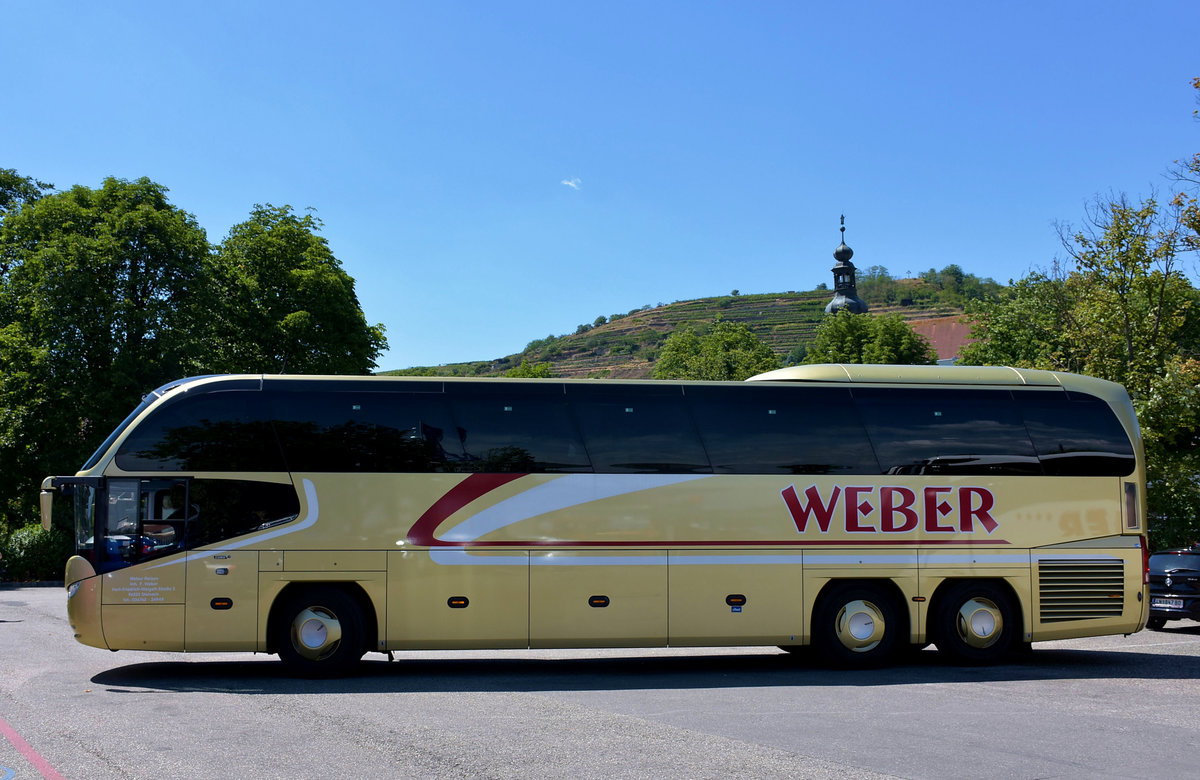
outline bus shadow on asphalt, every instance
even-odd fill
[[[884,668],[852,671],[829,669],[806,657],[796,658],[786,653],[643,657],[639,656],[558,659],[462,657],[447,656],[406,658],[401,652],[393,663],[377,656],[368,656],[349,677],[325,680],[296,679],[287,675],[282,665],[271,661],[170,661],[130,664],[93,675],[92,683],[114,690],[141,689],[181,692],[222,692],[246,694],[323,693],[418,693],[735,688],[774,687],[852,687],[1115,678],[1137,680],[1200,680],[1200,667],[1195,656],[1125,651],[1054,649],[1034,650],[998,666],[970,667],[948,665],[931,649],[913,655],[903,663]]]

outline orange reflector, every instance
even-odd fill
[[[744,606],[747,602],[746,596],[742,594],[729,594],[725,600],[727,605],[732,606]]]
[[[225,597],[218,597],[212,599],[210,603],[211,608],[215,610],[227,610],[232,608],[233,603],[231,598]]]
[[[455,596],[448,599],[447,603],[450,608],[457,609],[467,608],[469,602],[468,598],[464,596]]]
[[[588,602],[591,607],[598,608],[603,608],[609,606],[610,602],[609,597],[602,595],[594,595],[589,598]]]

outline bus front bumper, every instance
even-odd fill
[[[88,561],[78,556],[74,556],[68,560],[65,573],[68,618],[76,640],[82,644],[104,649],[109,649],[104,640],[101,622],[101,579]]]

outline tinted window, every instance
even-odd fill
[[[897,474],[944,474],[967,475],[1009,474],[1041,474],[1041,469],[1018,410],[1008,391],[898,388],[854,388],[853,394],[883,472]]]
[[[88,537],[85,553],[101,573],[188,549],[219,542],[296,519],[300,503],[292,485],[235,480],[173,479],[108,479],[107,495],[98,511],[105,522],[95,530],[103,537],[97,545]]]
[[[595,471],[599,473],[705,473],[711,470],[694,425],[684,405],[680,385],[568,385],[567,393]]]
[[[116,457],[116,464],[125,471],[286,471],[285,466],[269,420],[263,417],[261,392],[253,391],[226,391],[198,395],[184,394],[161,406],[124,441]]]
[[[270,399],[278,435],[291,470],[303,472],[440,472],[461,448],[446,405],[440,394],[430,393],[295,391],[272,392]]]
[[[1200,572],[1200,554],[1194,553],[1157,553],[1151,556],[1149,563],[1150,570],[1156,572],[1171,572],[1181,570]]]
[[[687,386],[684,391],[715,473],[799,474],[878,473],[879,469],[848,389],[811,387],[775,387],[749,384],[735,387]]]
[[[1108,404],[1097,398],[1081,394],[1056,391],[1038,392],[1026,391],[1017,393],[1017,400],[1031,437],[1046,474],[1068,476],[1123,476],[1131,473],[1135,465],[1133,448],[1123,428]]]
[[[210,480],[198,479],[191,481],[185,534],[186,546],[190,548],[217,543],[231,538],[285,523],[297,518],[300,509],[297,495],[293,485],[229,480]]]
[[[453,470],[489,472],[586,472],[592,469],[570,412],[562,384],[489,385],[449,384],[447,389],[456,435]]]

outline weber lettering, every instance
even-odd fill
[[[992,514],[995,504],[994,494],[986,488],[969,486],[958,487],[926,486],[918,493],[914,488],[900,486],[867,487],[863,486],[833,486],[825,496],[817,485],[808,486],[801,495],[793,484],[781,491],[781,496],[798,533],[807,533],[811,525],[822,534],[828,533],[836,518],[842,518],[842,530],[851,534],[902,534],[922,529],[926,532],[939,534],[987,532],[990,536],[999,526]]]

